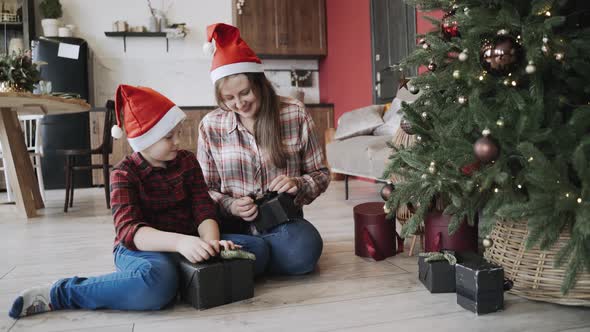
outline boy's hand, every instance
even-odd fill
[[[275,191],[279,193],[285,192],[289,194],[296,194],[298,190],[297,184],[296,180],[290,177],[284,175],[280,175],[273,179],[269,185],[269,191]]]
[[[230,208],[232,215],[237,216],[247,221],[252,221],[257,217],[258,213],[257,206],[252,198],[246,196],[241,198],[240,198],[233,201]]]
[[[195,236],[184,235],[176,244],[176,251],[183,255],[184,257],[192,263],[200,262],[204,261],[217,254],[219,250],[216,251],[212,245],[204,241],[200,238]]]
[[[216,252],[217,253],[219,253],[222,246],[225,250],[233,250],[238,249],[243,247],[235,244],[231,241],[223,240],[209,240],[208,242],[213,248]]]

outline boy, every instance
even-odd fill
[[[175,299],[178,284],[176,251],[193,263],[206,260],[220,252],[220,246],[230,249],[237,247],[230,241],[221,241],[216,216],[216,208],[210,197],[199,165],[193,153],[179,149],[179,138],[182,122],[187,115],[164,96],[149,88],[120,85],[117,90],[115,104],[117,123],[112,129],[113,137],[122,137],[121,120],[122,114],[129,143],[135,152],[116,165],[111,173],[111,203],[116,234],[114,244],[114,258],[117,272],[89,278],[79,277],[66,278],[49,285],[27,289],[16,298],[8,315],[15,318],[58,309],[78,309],[159,310]]]

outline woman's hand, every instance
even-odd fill
[[[245,196],[245,197],[240,198],[233,201],[230,208],[232,215],[237,216],[247,221],[253,221],[257,217],[258,213],[257,205],[255,204],[253,199],[249,197]]]
[[[219,252],[219,243],[217,243],[217,251],[211,243],[217,240],[205,241],[198,237],[197,236],[183,235],[176,245],[176,251],[182,255],[188,260],[192,263],[201,262],[206,260],[215,255]]]
[[[233,250],[238,249],[243,247],[235,244],[231,241],[225,240],[210,240],[208,241],[207,241],[213,248],[216,252],[217,253],[219,253],[222,247],[226,250]]]
[[[279,193],[285,192],[291,194],[296,194],[298,190],[297,181],[293,178],[284,175],[280,175],[270,182],[269,187],[269,191],[275,191]]]

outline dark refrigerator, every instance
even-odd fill
[[[86,41],[80,38],[60,37],[41,37],[32,43],[33,60],[48,62],[41,67],[41,79],[51,82],[53,92],[61,92],[76,93],[89,102],[89,62],[89,49]],[[65,158],[58,150],[71,149],[90,149],[89,112],[74,114],[45,116],[42,122],[41,132],[43,143],[43,150],[42,169],[44,177],[45,189],[65,189],[65,176],[64,172]],[[92,176],[91,171],[77,171],[74,180],[77,188],[92,186]],[[76,59],[69,53],[67,57],[59,53],[61,43],[63,48],[75,45],[79,46],[79,52]],[[80,162],[90,163],[90,157],[81,157]]]

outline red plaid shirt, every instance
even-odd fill
[[[110,176],[111,196],[111,203],[116,233],[114,245],[121,243],[128,249],[137,250],[133,240],[138,229],[143,226],[149,226],[159,230],[198,236],[197,228],[201,222],[207,219],[216,219],[216,207],[208,194],[208,190],[199,165],[194,154],[188,151],[180,150],[175,159],[168,162],[166,168],[153,167],[137,152],[127,157],[115,166]]]
[[[230,206],[235,199],[266,191],[271,181],[279,175],[294,177],[298,183],[298,193],[294,201],[299,205],[309,204],[326,189],[330,181],[329,170],[323,163],[322,150],[314,131],[314,125],[310,116],[304,109],[304,105],[293,99],[282,99],[282,106],[280,116],[283,144],[289,156],[286,168],[278,169],[265,159],[254,138],[240,122],[235,113],[218,109],[206,115],[200,123],[197,155],[212,199],[220,204],[224,213],[230,215]]]

